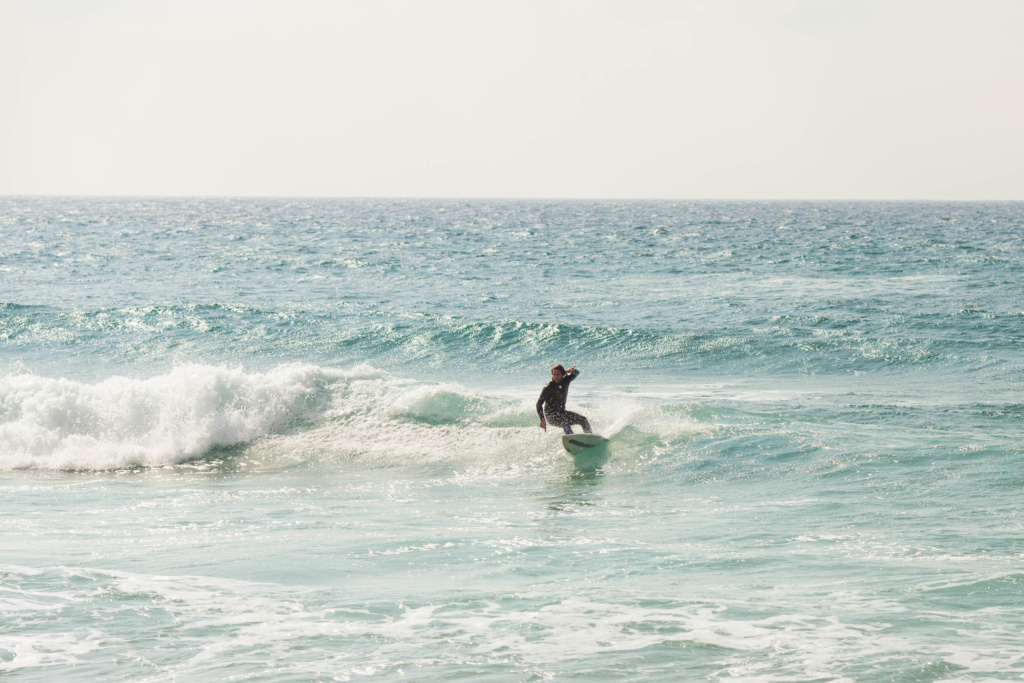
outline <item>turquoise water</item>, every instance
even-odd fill
[[[19,680],[533,680],[982,681],[1024,679],[1024,404],[1019,395],[1024,372],[1024,205],[1017,203],[764,203],[0,198],[0,672]],[[540,430],[532,407],[555,362],[581,368],[568,402],[612,441],[606,453],[575,460],[561,449],[557,432]]]

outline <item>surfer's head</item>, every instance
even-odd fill
[[[559,382],[565,377],[566,373],[565,369],[560,363],[551,369],[552,378],[555,382]]]

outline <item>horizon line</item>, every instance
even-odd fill
[[[323,200],[460,201],[596,202],[759,202],[800,203],[823,202],[876,203],[1023,203],[1024,199],[1002,199],[996,198],[978,199],[892,198],[843,198],[713,197],[696,198],[692,197],[667,198],[663,197],[587,197],[465,196],[371,195],[356,195],[216,194],[135,194],[99,193],[95,194],[77,193],[0,193],[0,198],[107,199],[265,199],[288,200]]]

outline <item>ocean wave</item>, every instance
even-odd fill
[[[25,373],[11,374],[0,378],[0,469],[38,468],[72,470],[100,470],[173,464],[203,455],[214,448],[243,443],[271,433],[298,420],[309,419],[323,413],[329,402],[330,373],[314,366],[285,365],[265,373],[247,373],[238,369],[187,364],[150,379],[114,377],[92,384],[61,378],[49,378]]]
[[[927,310],[909,315],[870,311],[859,313],[823,305],[821,310],[768,315],[736,313],[714,323],[700,319],[648,325],[581,324],[510,319],[489,321],[432,314],[387,315],[353,303],[330,310],[274,310],[222,305],[148,306],[86,310],[0,304],[0,338],[12,358],[50,364],[55,356],[68,363],[140,364],[221,360],[255,355],[273,362],[348,363],[371,362],[380,366],[449,371],[467,364],[486,365],[491,373],[518,373],[523,366],[545,366],[571,358],[586,358],[589,367],[611,372],[662,372],[748,374],[785,374],[887,372],[928,368],[974,371],[1005,367],[1012,361],[1023,318],[1021,314],[957,307],[955,326],[949,327],[950,315]]]
[[[990,344],[905,335],[874,335],[829,322],[774,321],[742,328],[727,327],[677,332],[652,329],[512,321],[502,322],[467,322],[434,320],[421,323],[390,322],[347,329],[331,339],[336,346],[376,357],[419,366],[448,367],[469,358],[502,370],[547,363],[568,357],[587,358],[590,365],[621,371],[757,372],[781,372],[790,373],[883,371],[914,367],[971,367],[989,365],[996,360],[979,352],[990,352]]]
[[[221,366],[185,365],[145,380],[116,376],[92,383],[19,372],[0,377],[0,469],[103,470],[174,465],[207,457],[212,452],[243,445],[255,461],[304,461],[318,465],[356,461],[384,466],[441,463],[451,466],[512,467],[549,462],[553,453],[561,453],[555,434],[538,429],[533,396],[485,395],[458,384],[401,378],[363,363],[345,370],[289,363],[262,373]],[[614,393],[602,397],[585,396],[578,405],[601,431],[632,457],[654,457],[709,427],[685,409],[640,401]]]

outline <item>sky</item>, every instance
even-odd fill
[[[0,0],[0,194],[89,195],[537,198],[1024,200],[1024,0],[516,0]]]

